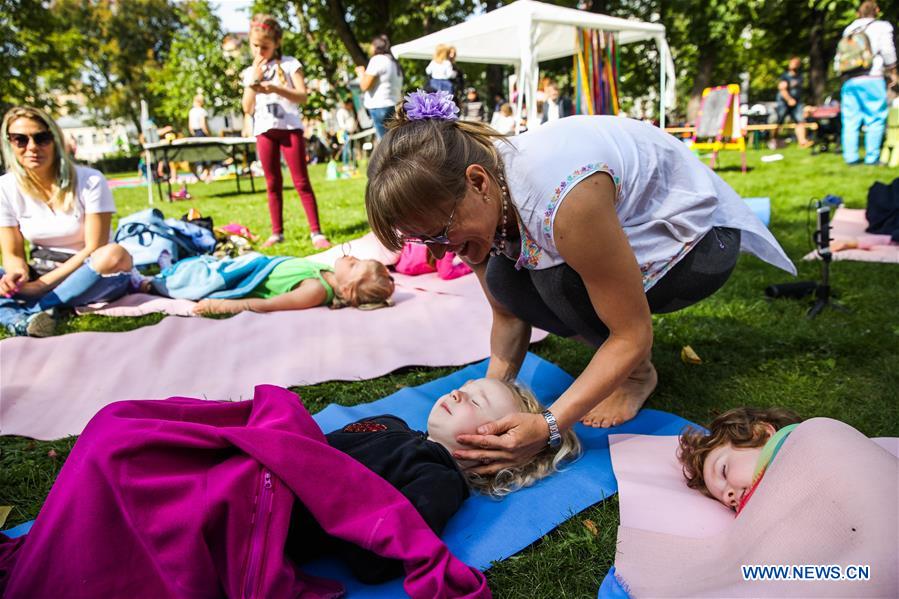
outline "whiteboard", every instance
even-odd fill
[[[697,122],[695,138],[714,138],[718,136],[724,127],[724,120],[731,103],[731,93],[727,86],[723,86],[717,89],[713,89],[704,97],[698,124]]]

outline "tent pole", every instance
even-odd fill
[[[522,65],[520,60],[516,65],[515,76],[515,84],[518,92],[516,102],[516,116],[515,133],[516,135],[520,133],[523,102],[524,89],[522,85]]]
[[[659,123],[660,128],[664,129],[666,125],[666,75],[668,58],[667,53],[667,44],[661,43],[658,37],[656,43],[659,51],[660,67],[660,108]]]

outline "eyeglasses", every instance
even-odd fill
[[[36,145],[41,146],[46,146],[53,142],[54,138],[52,132],[48,130],[45,130],[32,135],[31,134],[13,133],[9,133],[7,137],[10,143],[17,147],[19,149],[25,149],[28,145],[29,139],[33,140]]]
[[[463,196],[457,199],[442,233],[436,236],[432,236],[423,234],[402,236],[404,241],[424,244],[428,246],[437,245],[450,245],[451,241],[449,239],[448,234],[453,222],[455,212],[460,202],[465,197]]]

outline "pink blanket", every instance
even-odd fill
[[[861,249],[846,249],[832,253],[833,260],[866,261],[870,262],[899,263],[899,245],[890,243],[890,238],[886,235],[874,235],[864,232],[868,225],[865,214],[865,210],[840,207],[833,216],[830,236],[833,241],[856,241]],[[817,254],[814,250],[802,258],[806,260],[819,259]]]
[[[899,438],[869,440],[844,423],[820,418],[804,422],[789,438],[757,491],[739,518],[722,505],[686,487],[675,456],[677,437],[612,436],[610,440],[613,465],[618,482],[621,523],[618,534],[617,576],[633,597],[700,596],[723,597],[757,596],[895,596],[899,589],[896,531]],[[871,565],[870,581],[743,581],[740,565],[767,564]]]
[[[114,401],[135,398],[159,398],[176,395],[217,398],[246,399],[258,383],[284,386],[313,384],[329,380],[352,380],[374,378],[404,366],[446,366],[466,364],[489,356],[491,310],[473,274],[445,282],[433,274],[416,277],[397,276],[396,306],[373,311],[316,309],[265,314],[244,313],[225,320],[169,317],[158,324],[127,332],[105,333],[89,332],[39,339],[20,337],[0,341],[0,434],[15,434],[41,439],[54,439],[80,433],[86,423],[100,408]],[[547,333],[535,329],[531,341],[543,340]]]

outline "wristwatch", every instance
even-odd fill
[[[549,428],[549,436],[548,445],[553,448],[557,448],[561,445],[562,439],[557,422],[553,414],[548,410],[544,410],[542,415],[546,421]]]

